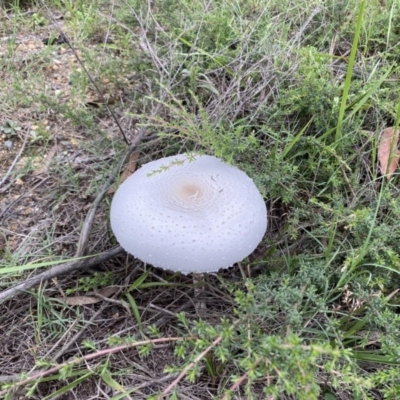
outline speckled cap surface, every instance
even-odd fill
[[[118,189],[114,196],[111,207],[111,227],[120,245],[128,252],[141,260],[154,266],[184,273],[199,273],[216,271],[233,265],[252,253],[264,236],[267,226],[267,212],[264,200],[252,180],[242,171],[225,163],[216,157],[204,155],[187,155],[183,154],[164,158],[145,164],[126,180]]]

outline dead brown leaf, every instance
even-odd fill
[[[397,147],[399,139],[399,129],[395,132],[393,127],[388,127],[382,131],[382,132],[378,149],[378,161],[379,159],[381,173],[386,176],[389,180],[397,168],[400,160],[400,152]]]
[[[56,298],[62,300],[65,304],[73,306],[80,305],[86,305],[95,304],[99,302],[103,301],[103,299],[99,297],[91,295],[85,295],[81,296],[77,296],[62,298],[64,297],[58,297]],[[111,287],[106,287],[101,289],[97,291],[97,293],[105,297],[111,297],[118,289],[118,288],[114,286],[109,286]]]
[[[137,167],[137,163],[139,156],[139,152],[135,152],[130,155],[130,157],[129,161],[126,165],[124,170],[121,175],[119,182],[119,184],[123,183],[128,177],[134,173]],[[107,194],[111,194],[115,192],[118,186],[114,183],[107,192]]]
[[[68,297],[64,299],[63,300],[64,303],[68,305],[74,306],[79,305],[85,305],[94,304],[103,301],[101,298],[93,296],[75,296],[73,297]]]

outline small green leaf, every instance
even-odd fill
[[[104,369],[102,373],[101,372],[101,377],[106,384],[113,389],[125,394],[126,395],[128,395],[128,393],[118,382],[113,379],[109,371],[110,370]]]
[[[146,270],[138,279],[136,279],[133,283],[129,288],[128,291],[130,292],[136,289],[139,289],[150,273],[150,270]]]
[[[130,305],[132,312],[137,322],[140,332],[143,332],[143,326],[139,310],[137,306],[136,302],[132,296],[128,293],[126,293],[126,296]]]

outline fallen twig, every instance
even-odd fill
[[[52,362],[55,362],[69,350],[73,344],[77,342],[86,330],[96,319],[104,310],[109,304],[105,302],[95,313],[85,324],[80,331],[75,334],[70,340],[65,343],[60,351],[58,351],[56,355],[52,358]],[[125,283],[129,283],[130,276],[134,274],[135,268],[128,276],[125,280]],[[118,297],[122,291],[122,287],[112,296],[114,297]]]
[[[1,292],[0,295],[0,304],[6,300],[16,295],[21,292],[28,290],[38,285],[42,282],[61,275],[80,269],[92,267],[108,260],[116,256],[124,251],[120,245],[105,252],[99,254],[91,258],[72,262],[54,266],[48,270],[30,278],[23,282]]]
[[[25,135],[23,143],[18,153],[14,159],[10,167],[7,172],[3,178],[0,182],[0,188],[3,184],[8,178],[10,174],[15,166],[17,162],[21,156],[25,148],[30,132],[30,125]]]
[[[49,177],[46,177],[40,181],[26,192],[24,192],[20,195],[6,207],[0,212],[0,221],[4,218],[9,211],[21,200],[31,194],[41,185],[49,179]]]
[[[104,183],[97,196],[90,208],[86,216],[81,232],[79,240],[75,257],[79,257],[83,255],[85,251],[87,245],[90,232],[94,219],[97,207],[101,202],[104,197],[112,184],[115,180],[122,167],[128,159],[130,155],[135,149],[140,142],[144,135],[146,130],[142,128],[138,133],[133,142],[127,149],[121,158],[121,162],[116,165],[105,183]]]
[[[21,283],[0,293],[0,303],[9,298],[14,296],[19,292],[27,290],[37,285],[41,282],[75,270],[93,266],[105,261],[123,252],[122,248],[120,246],[92,258],[68,263],[62,265],[56,266]],[[134,141],[127,149],[121,158],[121,162],[116,165],[107,180],[103,185],[88,213],[84,222],[75,257],[80,257],[84,254],[95,215],[96,209],[104,197],[107,191],[116,178],[121,168],[132,152],[138,146],[146,131],[143,127],[139,132]]]
[[[245,372],[228,390],[228,393],[223,396],[222,400],[227,400],[231,397],[228,395],[232,393],[237,389],[238,389],[243,382],[254,369],[260,364],[263,359],[263,357],[259,357],[254,363],[251,369]]]
[[[12,388],[0,391],[0,396],[6,395],[9,391],[41,379],[50,375],[58,373],[63,367],[70,367],[98,358],[111,355],[127,349],[141,346],[151,344],[153,345],[163,343],[184,340],[192,340],[197,338],[191,337],[187,338],[181,337],[171,337],[167,338],[161,338],[149,340],[145,340],[131,343],[124,344],[119,346],[98,351],[79,358],[75,358],[66,362],[56,365],[46,370],[37,372],[26,378],[20,381],[15,383]]]
[[[216,345],[222,341],[223,337],[219,336],[218,338],[213,341],[211,345],[207,347],[204,351],[197,356],[194,361],[189,364],[185,367],[174,381],[162,392],[160,396],[158,396],[158,400],[162,400],[164,397],[166,395],[185,377],[189,370],[193,367],[207,355],[207,353],[211,351]]]

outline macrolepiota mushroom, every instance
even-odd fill
[[[112,201],[111,210],[111,227],[119,243],[126,251],[139,259],[156,267],[181,272],[185,274],[210,272],[229,267],[247,257],[257,246],[264,236],[267,226],[267,211],[263,198],[250,177],[244,172],[213,156],[184,154],[164,158],[145,164],[127,179],[117,190]]]

